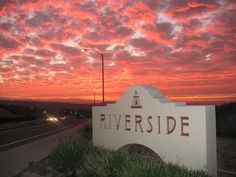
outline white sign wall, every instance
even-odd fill
[[[140,144],[149,148],[159,155],[163,161],[175,163],[188,168],[205,170],[207,172],[211,175],[216,176],[217,172],[216,163],[216,143],[215,106],[188,106],[184,103],[173,103],[167,99],[157,90],[152,87],[146,86],[133,86],[127,90],[122,98],[114,104],[109,104],[106,106],[97,106],[93,107],[93,141],[94,145],[103,147],[108,149],[117,150],[126,145],[131,144]]]

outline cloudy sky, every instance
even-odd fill
[[[161,92],[174,101],[236,101],[236,0],[230,0],[91,0],[0,0],[0,97],[23,99],[78,99],[93,100],[94,92],[97,100],[101,99],[101,55],[92,50],[83,53],[80,49],[87,48],[99,50],[105,56],[105,88],[106,100],[115,100],[121,97],[124,91],[129,87],[135,84],[150,85],[161,90]]]

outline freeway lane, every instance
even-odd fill
[[[42,134],[49,132],[69,126],[76,125],[82,122],[80,121],[82,120],[74,119],[66,119],[68,120],[63,120],[55,122],[48,122],[50,121],[41,124],[35,125],[19,128],[3,131],[0,132],[0,146],[10,143],[36,136]]]
[[[60,139],[73,137],[72,138],[72,140],[77,140],[80,136],[78,132],[83,126],[89,123],[91,124],[91,119],[88,119],[72,127],[49,136],[44,137],[31,142],[26,143],[3,151],[0,151],[0,177],[11,177],[28,167],[30,161],[31,162],[37,162],[48,156],[51,152],[58,144]]]

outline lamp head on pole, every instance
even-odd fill
[[[83,52],[86,52],[88,50],[84,48],[80,50]]]
[[[96,49],[90,48],[85,48],[81,49],[81,52],[85,52],[89,50],[95,51],[96,52],[101,55],[102,63],[102,99],[103,97],[102,103],[104,104],[105,103],[105,99],[104,86],[104,53],[103,53]]]

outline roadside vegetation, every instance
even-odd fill
[[[107,150],[101,148],[95,147],[91,145],[92,133],[92,128],[91,124],[87,124],[79,133],[81,134],[81,140],[78,142],[61,142],[54,150],[51,154],[48,159],[49,163],[53,169],[64,176],[91,177],[158,177],[156,176],[165,177],[209,177],[204,171],[191,170],[168,163],[168,164],[165,163],[151,153],[146,151],[140,147],[133,146],[131,151],[124,152]]]
[[[89,144],[81,144],[71,143],[69,144],[59,144],[57,148],[53,151],[49,158],[50,163],[52,164],[53,168],[65,176],[69,174],[72,176],[85,177],[155,177],[159,176],[164,177],[209,177],[206,173],[202,171],[191,170],[171,164],[167,164],[160,161],[151,157],[148,158],[134,152],[130,154],[124,153],[117,151],[112,151],[99,148],[93,146]]]
[[[44,177],[105,177],[178,177],[209,177],[204,171],[190,170],[183,167],[168,163],[168,164],[165,163],[151,153],[146,150],[136,146],[130,147],[127,152],[106,150],[101,148],[95,147],[91,144],[92,134],[91,135],[92,128],[91,123],[79,131],[81,138],[74,142],[69,140],[61,141],[48,157],[39,162],[30,162],[28,168],[14,177],[25,177],[29,176]]]
[[[218,136],[231,137],[236,137],[236,102],[231,102],[233,103],[227,103],[222,105],[216,106],[216,120],[217,134]]]
[[[95,147],[91,145],[92,135],[92,125],[88,124],[78,131],[81,137],[76,142],[72,142],[71,139],[63,139],[48,157],[39,162],[29,162],[29,168],[16,175],[15,177],[29,177],[27,176],[41,177],[99,177],[155,177],[209,177],[205,172],[201,171],[187,170],[189,169],[172,164],[167,164],[161,161],[161,160],[155,153],[155,155],[147,149],[135,145],[128,148],[126,152],[116,151],[111,151]],[[218,168],[235,171],[235,143],[230,139],[221,138],[218,142]],[[218,177],[229,177],[226,175],[219,174]]]

